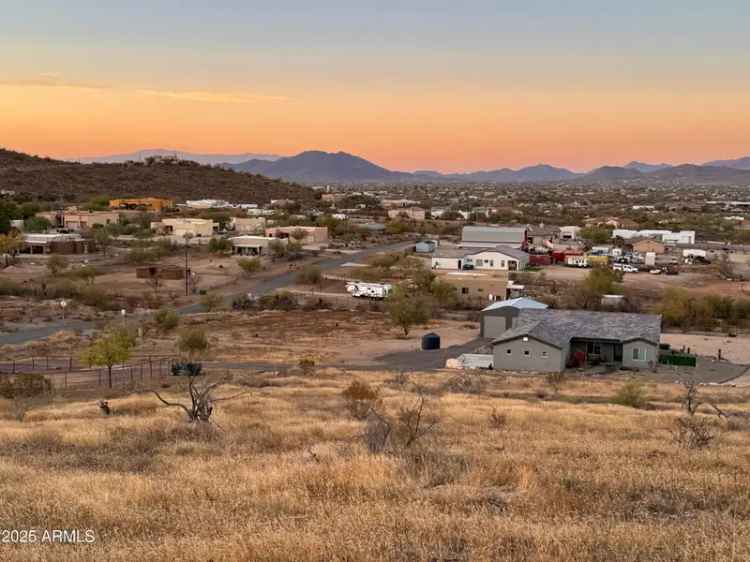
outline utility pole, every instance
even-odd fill
[[[185,295],[189,296],[190,283],[190,279],[191,275],[189,264],[189,250],[190,240],[193,236],[189,233],[185,233],[183,237],[185,241]]]

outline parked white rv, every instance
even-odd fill
[[[389,296],[392,290],[392,284],[372,283],[367,283],[356,281],[347,283],[346,288],[347,292],[356,297],[361,298],[384,299]]]

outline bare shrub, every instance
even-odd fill
[[[691,415],[678,417],[675,421],[675,427],[673,431],[675,442],[684,447],[690,449],[702,449],[708,447],[717,435],[714,427],[707,418]]]
[[[443,390],[450,392],[461,392],[469,394],[482,394],[485,385],[480,372],[464,371],[444,383]]]
[[[381,406],[381,401],[378,390],[373,388],[365,382],[361,381],[354,381],[341,393],[346,401],[348,410],[355,419],[363,420],[367,419],[370,409]]]
[[[0,380],[0,397],[4,398],[12,402],[13,407],[14,417],[17,421],[23,421],[30,410],[35,407],[48,404],[53,399],[53,390],[50,380],[41,375],[28,373],[30,374],[19,374],[12,378],[7,378]]]
[[[408,372],[402,371],[398,372],[393,378],[386,380],[387,383],[403,387],[410,383],[410,376]]]
[[[299,360],[298,365],[303,375],[307,376],[311,376],[315,374],[316,367],[316,363],[314,359],[307,357],[309,358],[303,358]]]
[[[396,415],[390,415],[378,411],[374,408],[370,408],[365,429],[364,438],[370,452],[375,453],[386,452],[401,453],[418,445],[424,438],[432,433],[438,422],[438,417],[427,410],[425,397],[420,395],[411,406],[401,408]]]
[[[489,417],[489,424],[491,428],[498,429],[506,429],[508,424],[508,417],[506,413],[499,412],[495,409],[493,409]]]
[[[566,381],[567,380],[566,375],[562,372],[551,372],[546,375],[545,380],[548,386],[550,386],[555,394],[558,394],[560,390]]]
[[[626,383],[621,386],[613,398],[613,403],[638,409],[644,408],[648,404],[645,388],[643,383],[635,378],[631,378]]]

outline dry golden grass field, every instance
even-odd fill
[[[739,418],[724,419],[699,413],[715,436],[707,448],[689,449],[674,440],[683,387],[647,384],[648,407],[636,409],[611,402],[623,382],[569,380],[557,392],[542,378],[436,374],[357,373],[329,370],[302,376],[238,375],[215,396],[248,392],[234,400],[216,403],[212,424],[188,424],[181,409],[165,407],[149,392],[109,397],[113,413],[108,418],[100,413],[96,401],[64,401],[30,410],[22,423],[14,420],[10,403],[0,401],[0,527],[7,529],[93,529],[97,538],[92,545],[0,545],[3,562],[64,561],[492,561],[750,561],[750,428]],[[385,449],[375,451],[383,421],[348,406],[341,392],[357,379],[380,391],[374,408],[393,428]],[[727,412],[748,412],[748,394],[738,389],[719,388],[699,391]],[[419,429],[414,432],[414,406],[425,398]],[[161,389],[170,400],[182,397],[180,387]]]

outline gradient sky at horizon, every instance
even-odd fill
[[[98,0],[7,2],[0,21],[0,146],[57,157],[96,155],[158,147],[199,152],[254,152],[290,154],[309,149],[353,152],[392,169],[459,171],[521,166],[544,162],[580,170],[637,159],[655,162],[695,162],[750,155],[750,32],[750,3],[739,0],[710,3],[693,0],[633,0],[603,7],[601,0],[453,1],[305,1],[169,0],[106,2]]]

